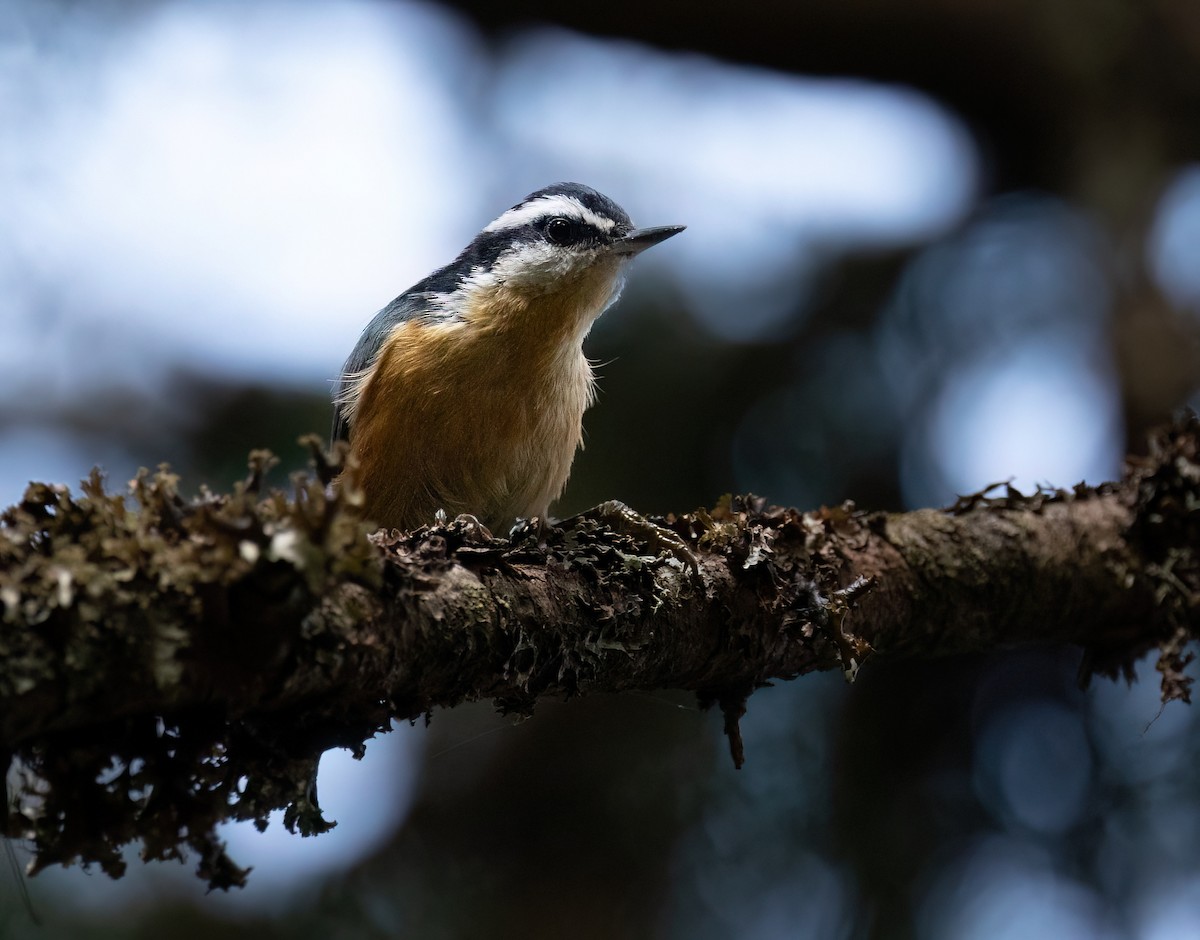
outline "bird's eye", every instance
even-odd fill
[[[574,226],[567,218],[553,218],[547,222],[545,229],[546,238],[553,243],[561,246],[569,243],[573,240]]]

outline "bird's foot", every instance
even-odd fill
[[[694,576],[699,576],[700,570],[698,559],[686,542],[674,531],[654,523],[619,500],[609,500],[558,523],[559,528],[571,528],[584,519],[605,525],[616,533],[627,536],[652,548],[655,555],[666,554],[690,570]]]

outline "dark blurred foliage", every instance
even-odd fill
[[[155,909],[47,931],[46,936],[459,937],[795,937],[1185,936],[1200,933],[1200,914],[1156,929],[1149,909],[1196,897],[1200,878],[1199,723],[1177,705],[1150,727],[1154,696],[1111,687],[1080,691],[1074,651],[1037,651],[916,663],[873,660],[850,688],[835,676],[812,677],[753,696],[745,723],[748,764],[737,774],[729,767],[717,718],[672,695],[546,703],[529,722],[510,728],[483,705],[434,716],[416,805],[389,845],[275,917],[215,915],[204,906]],[[497,40],[538,21],[803,74],[858,76],[920,89],[965,120],[984,158],[985,187],[974,215],[936,245],[838,260],[823,268],[792,329],[771,342],[728,345],[701,332],[668,286],[634,281],[621,306],[595,329],[587,352],[603,363],[600,401],[588,415],[586,445],[560,510],[565,514],[614,496],[648,511],[686,510],[741,486],[805,507],[852,498],[866,508],[902,507],[905,437],[957,365],[1040,331],[1083,344],[1071,324],[1079,310],[1095,309],[1083,332],[1114,365],[1128,447],[1200,383],[1194,321],[1165,300],[1142,267],[1155,202],[1176,171],[1200,155],[1200,8],[1186,0],[1061,0],[1046,5],[938,0],[656,5],[619,0],[577,5],[515,0],[501,5],[455,4]],[[235,387],[188,375],[171,387],[172,405],[123,400],[124,424],[102,428],[150,465],[169,458],[190,480],[221,488],[242,474],[246,449],[268,445],[299,466],[298,434],[327,426],[325,391]],[[997,310],[976,320],[939,315],[966,298]],[[953,294],[955,279],[971,264],[993,277]],[[1042,280],[1018,259],[1028,246],[1049,265]],[[0,929],[22,930],[11,908]]]

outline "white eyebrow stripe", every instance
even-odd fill
[[[607,233],[615,227],[615,221],[593,212],[573,197],[560,194],[548,194],[509,210],[485,227],[484,232],[492,232],[519,227],[549,216],[565,216],[574,218]]]

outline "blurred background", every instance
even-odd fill
[[[560,515],[618,497],[647,512],[685,511],[736,490],[807,508],[851,498],[867,509],[934,507],[994,481],[1062,486],[1114,478],[1148,426],[1196,396],[1200,381],[1200,8],[1186,0],[1056,0],[1050,3],[841,0],[731,4],[559,3],[260,2],[0,0],[0,503],[15,502],[30,479],[75,483],[97,462],[117,488],[140,466],[171,462],[188,488],[225,488],[243,472],[247,450],[267,445],[284,458],[276,482],[304,463],[296,436],[329,428],[329,384],[371,313],[456,252],[488,221],[533,189],[557,180],[585,181],[612,196],[641,224],[687,223],[687,233],[639,259],[622,302],[599,321],[585,349],[601,365],[601,389]],[[743,724],[749,762],[733,771],[716,717],[673,692],[542,704],[533,720],[511,725],[482,702],[372,741],[362,763],[333,751],[322,760],[321,799],[339,828],[314,840],[229,826],[233,857],[256,867],[246,891],[205,897],[190,865],[138,865],[119,883],[74,869],[46,871],[28,884],[46,926],[31,927],[12,877],[0,874],[0,937],[488,937],[1175,938],[1200,935],[1200,725],[1186,705],[1159,711],[1152,658],[1135,685],[1076,686],[1077,652],[1057,650],[918,662],[872,661],[852,688],[835,675],[809,677],[755,694]]]

